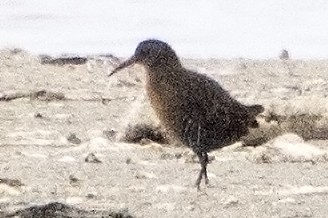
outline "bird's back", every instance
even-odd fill
[[[150,100],[159,118],[167,129],[175,137],[186,145],[190,147],[196,152],[205,152],[228,145],[240,139],[240,137],[248,133],[248,127],[254,124],[257,112],[251,113],[249,107],[242,104],[230,97],[229,93],[222,88],[216,81],[204,75],[182,68],[178,70],[169,70],[160,73],[148,71],[149,77],[147,88]]]

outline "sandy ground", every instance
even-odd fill
[[[61,65],[41,64],[39,58],[20,51],[2,50],[0,57],[0,216],[31,205],[53,202],[60,202],[87,210],[93,209],[125,211],[135,217],[326,217],[328,213],[328,142],[325,137],[327,120],[328,60],[304,60],[248,60],[244,59],[226,60],[209,59],[205,60],[183,60],[184,65],[214,78],[236,98],[246,104],[261,103],[267,109],[259,120],[264,128],[254,134],[256,139],[266,134],[265,143],[257,147],[244,147],[241,142],[209,154],[214,158],[208,169],[211,184],[207,187],[203,184],[199,193],[194,185],[200,167],[188,148],[149,142],[138,144],[125,143],[119,140],[128,126],[140,123],[158,124],[145,95],[143,69],[138,65],[110,78],[105,75],[113,68],[110,58],[90,58],[85,65]],[[270,133],[272,125],[278,130]],[[307,117],[308,121],[294,122]]]

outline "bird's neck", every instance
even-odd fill
[[[175,72],[179,72],[183,67],[180,62],[168,63],[167,63],[164,61],[163,61],[160,63],[154,64],[146,66],[147,70],[152,74],[155,74],[152,76],[160,76],[160,74],[167,73]]]
[[[176,66],[172,66],[168,65],[164,66],[160,66],[156,65],[158,66],[150,66],[146,67],[147,72],[149,81],[155,82],[159,82],[166,83],[167,81],[177,77],[181,73],[183,69],[182,65]]]

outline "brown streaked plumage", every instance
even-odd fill
[[[207,152],[227,146],[235,142],[248,133],[248,128],[257,128],[258,124],[255,117],[265,109],[260,105],[245,106],[234,99],[214,80],[202,74],[184,68],[181,63],[175,52],[167,43],[157,40],[152,39],[141,42],[137,47],[134,55],[129,59],[118,66],[110,75],[112,75],[122,69],[135,63],[141,64],[146,68],[147,74],[147,91],[151,104],[163,125],[173,136],[184,144],[190,147],[199,157],[201,168],[199,175],[196,181],[196,185],[199,189],[203,175],[205,178],[205,183],[208,184],[207,168],[208,158]]]

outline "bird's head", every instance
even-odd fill
[[[181,66],[180,62],[174,50],[166,43],[160,40],[150,39],[151,40],[146,40],[139,43],[135,51],[134,55],[114,69],[109,77],[118,71],[136,63],[141,64],[150,69],[158,67],[163,68],[175,68]]]

